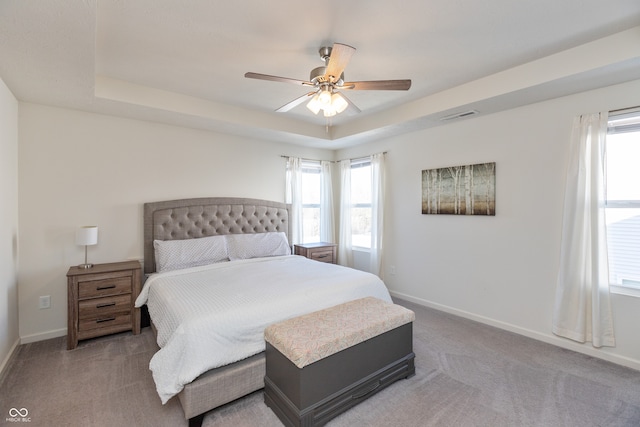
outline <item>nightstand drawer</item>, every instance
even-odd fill
[[[67,349],[71,350],[77,347],[78,341],[131,330],[133,334],[140,334],[140,309],[134,307],[134,302],[141,290],[141,266],[138,260],[112,263],[96,264],[88,268],[77,266],[71,267],[67,274]]]
[[[125,277],[111,278],[100,280],[93,280],[79,283],[78,295],[79,299],[95,298],[98,297],[128,293],[132,293],[132,285],[131,276]]]
[[[130,313],[132,304],[130,293],[125,295],[114,296],[84,300],[79,302],[79,318],[81,322],[86,319],[101,317],[117,313]]]
[[[313,260],[324,262],[332,263],[333,261],[334,250],[333,249],[327,250],[322,249],[324,250],[311,250],[309,253],[308,257]]]
[[[106,315],[89,319],[81,319],[78,326],[79,333],[96,329],[111,328],[117,326],[123,326],[130,330],[131,326],[131,316],[130,311],[125,314],[118,314]]]

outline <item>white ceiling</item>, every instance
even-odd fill
[[[295,0],[261,1],[157,0],[1,0],[0,5],[0,76],[19,100],[321,147],[339,148],[388,135],[438,125],[442,116],[471,109],[485,114],[583,90],[640,78],[640,0],[485,0],[481,1],[449,0],[351,0],[314,2]],[[325,119],[308,111],[303,104],[286,113],[274,113],[277,108],[306,92],[304,88],[282,83],[245,79],[243,74],[248,71],[306,80],[311,69],[322,65],[317,49],[337,42],[348,44],[358,49],[345,70],[346,80],[412,79],[410,91],[348,91],[347,96],[363,111],[356,116],[342,114],[334,118],[328,131]]]

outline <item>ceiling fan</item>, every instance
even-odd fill
[[[319,54],[325,65],[311,70],[309,81],[306,81],[251,72],[245,74],[245,78],[283,82],[313,88],[313,90],[299,97],[277,109],[276,112],[286,112],[308,100],[307,106],[315,115],[322,109],[324,116],[328,118],[345,111],[352,114],[358,114],[361,110],[339,91],[346,90],[408,90],[411,85],[411,80],[385,80],[344,82],[344,70],[356,49],[344,44],[334,43],[333,47],[323,47],[319,49]]]

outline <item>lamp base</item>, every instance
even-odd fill
[[[79,268],[87,269],[93,267],[93,264],[89,263],[86,263],[78,265],[78,269]]]

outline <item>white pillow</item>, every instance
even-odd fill
[[[229,260],[236,260],[263,257],[286,255],[290,255],[291,251],[285,232],[267,232],[265,233],[243,234],[232,234],[226,235]]]
[[[223,235],[218,236],[213,236],[181,240],[170,240],[166,241],[154,240],[156,271],[161,272],[205,265],[228,260],[226,241]]]

